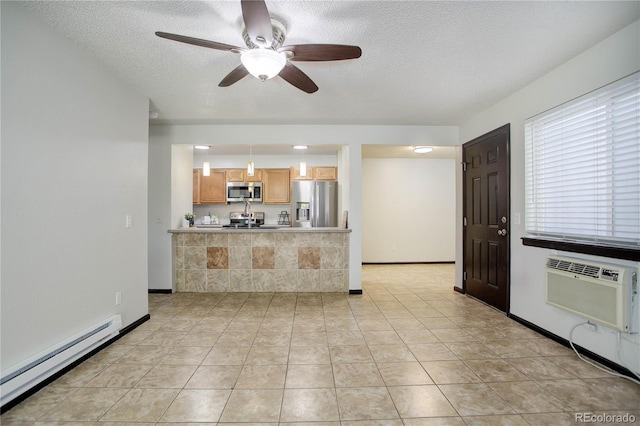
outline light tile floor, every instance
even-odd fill
[[[453,291],[454,265],[363,266],[363,295],[325,294],[181,294],[148,296],[152,319],[0,417],[3,425],[67,424],[278,423],[324,422],[328,425],[555,425],[574,424],[576,413],[632,415],[640,422],[640,387],[623,379],[610,377],[577,359],[569,349],[541,336],[479,302]]]

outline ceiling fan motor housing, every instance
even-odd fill
[[[261,46],[253,42],[250,37],[245,26],[243,29],[242,35],[246,45],[249,49],[262,48],[268,48],[276,50],[282,46],[285,40],[286,36],[286,30],[283,24],[276,20],[271,17],[271,21],[273,32],[273,43],[269,46]]]

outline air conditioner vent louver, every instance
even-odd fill
[[[568,272],[591,277],[595,278],[599,278],[600,274],[600,267],[593,265],[589,265],[575,262],[571,262],[550,257],[547,261],[547,268]]]

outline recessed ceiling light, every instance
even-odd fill
[[[308,149],[308,146],[306,145],[292,145],[293,149],[303,150]]]
[[[429,146],[415,146],[413,149],[414,153],[420,153],[418,154],[424,153],[428,153],[434,150],[433,149],[433,148]]]
[[[201,145],[197,145],[193,148],[201,150],[207,150],[211,148],[208,146]]]

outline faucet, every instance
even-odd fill
[[[245,217],[246,215],[248,219],[247,220],[248,228],[251,228],[251,219],[252,221],[251,214],[251,203],[249,200],[245,200],[245,207],[244,211]]]

